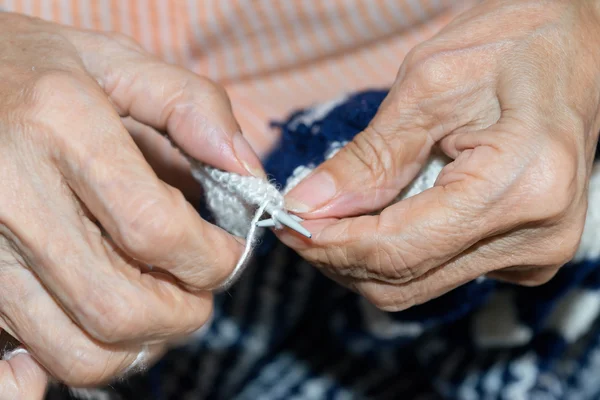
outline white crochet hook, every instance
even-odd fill
[[[294,215],[291,215],[280,209],[276,208],[267,207],[266,211],[271,215],[271,218],[269,219],[258,221],[256,224],[257,227],[274,227],[278,225],[278,223],[282,224],[299,233],[308,238],[312,238],[312,235],[307,229],[302,226],[299,222],[303,221],[303,219]]]
[[[270,227],[275,227],[276,225],[275,221],[272,221],[274,220],[270,218],[268,219],[261,220],[256,223],[257,228],[258,227],[265,227],[263,228]],[[295,215],[291,214],[289,214],[291,218],[295,220],[296,222],[300,222],[304,221],[303,219]]]

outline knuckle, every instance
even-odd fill
[[[130,203],[120,221],[119,232],[124,250],[130,254],[142,257],[146,261],[154,260],[161,254],[168,254],[183,238],[185,224],[178,223],[176,216],[179,204],[171,207],[168,200],[158,200],[145,196],[140,199],[138,195]]]
[[[577,230],[573,230],[560,235],[554,241],[553,249],[551,253],[551,260],[552,264],[559,265],[561,266],[571,261],[575,255],[578,249],[581,237],[581,231]]]
[[[526,287],[535,287],[543,285],[549,282],[556,274],[562,265],[549,265],[542,267],[531,267],[523,271],[515,277],[512,280],[515,284]],[[508,281],[511,281],[509,278]]]
[[[55,367],[51,372],[55,378],[67,385],[76,387],[98,385],[104,383],[111,378],[112,372],[109,367],[109,360],[108,353],[95,346],[91,345],[89,342],[75,341],[75,343],[70,344],[63,357],[57,358],[58,362]]]
[[[176,67],[169,67],[176,76],[175,82],[172,86],[172,92],[162,114],[159,119],[166,122],[170,131],[214,133],[214,129],[209,122],[206,116],[208,109],[212,112],[216,110],[231,110],[231,104],[227,93],[223,87],[204,77],[194,75],[187,71],[181,71]],[[164,65],[161,64],[156,67],[164,70]]]
[[[124,341],[128,339],[136,333],[138,322],[136,315],[131,311],[135,308],[114,291],[108,296],[106,291],[92,290],[87,294],[85,302],[79,307],[79,316],[80,322],[84,329],[93,337],[97,340],[104,343],[112,343]]]
[[[71,71],[65,70],[55,69],[53,70],[47,70],[39,73],[33,81],[35,89],[41,94],[46,94],[54,92],[58,89],[65,90],[75,89],[79,81]]]
[[[575,162],[577,158],[570,154],[561,146],[554,146],[550,145],[528,175],[527,194],[525,198],[529,198],[529,205],[539,219],[551,222],[556,222],[563,219],[571,210],[577,199],[577,195],[581,192],[582,182],[580,170]]]
[[[225,265],[223,258],[215,259],[211,262],[207,262],[204,256],[199,262],[195,262],[185,266],[185,271],[177,274],[178,278],[187,283],[191,291],[211,289],[223,284],[234,275],[237,258],[232,260]],[[183,268],[178,269],[183,270]]]
[[[547,283],[555,276],[562,265],[563,264],[559,265],[546,267],[542,270],[538,272],[531,275],[523,284],[525,286],[534,287],[543,285]]]
[[[144,52],[143,48],[135,39],[128,35],[120,32],[105,32],[103,35],[104,37],[122,47],[137,52]]]
[[[55,109],[57,108],[75,110],[84,110],[87,108],[83,101],[86,97],[86,92],[85,88],[87,85],[84,81],[82,74],[67,70],[54,69],[42,72],[36,75],[30,82],[29,97],[31,105],[34,111],[40,111],[45,110],[49,107]],[[75,99],[79,101],[72,101]]]
[[[228,95],[224,87],[206,77],[195,75],[187,71],[178,69],[178,67],[171,67],[174,68],[173,72],[177,72],[179,78],[173,92],[172,102],[186,102],[206,104],[220,103],[230,104]],[[161,63],[158,68],[164,67]]]
[[[563,180],[564,177],[555,175],[557,180],[554,184],[550,185],[545,196],[543,196],[544,200],[541,204],[545,204],[547,208],[546,211],[546,219],[552,221],[558,221],[564,218],[568,214],[575,199],[575,193],[576,189],[574,186],[572,181]]]
[[[389,143],[389,136],[371,126],[359,134],[341,150],[360,163],[360,167],[366,172],[366,177],[370,183],[374,184],[376,188],[382,188],[386,182],[390,182],[390,175],[394,170],[394,158]]]
[[[406,252],[404,248],[399,247],[396,243],[388,243],[384,241],[377,241],[372,252],[369,253],[369,258],[365,264],[368,265],[371,277],[375,278],[384,282],[400,284],[412,281],[422,275],[423,272],[418,263],[414,263],[416,259],[411,260],[407,259],[410,252]]]
[[[407,70],[412,70],[417,68],[421,61],[427,58],[431,53],[427,48],[425,42],[424,42],[415,46],[410,50],[406,56],[403,64],[405,65]]]
[[[396,290],[396,288],[391,288],[387,286],[376,284],[372,284],[366,287],[358,287],[359,292],[364,296],[367,301],[380,310],[387,312],[396,312],[408,309],[416,304],[416,300],[412,295],[410,290]]]
[[[453,250],[455,243],[455,239],[460,240],[456,233],[446,230],[439,229],[435,231],[428,230],[422,227],[416,227],[412,230],[404,230],[402,235],[398,235],[397,219],[384,216],[385,210],[379,220],[376,231],[382,236],[372,240],[372,244],[367,265],[375,267],[378,274],[374,277],[385,282],[396,284],[404,284],[418,279],[439,264],[439,254],[444,254]],[[433,248],[437,252],[432,252]]]
[[[416,49],[410,58],[407,69],[407,75],[412,84],[416,84],[418,89],[425,92],[437,91],[448,88],[449,84],[456,79],[455,63],[452,59],[453,56],[449,53],[432,52],[424,47]]]
[[[229,97],[224,87],[210,79],[205,77],[198,77],[198,82],[201,87],[201,91],[202,95],[207,97],[211,99],[217,99],[224,100],[229,103]]]

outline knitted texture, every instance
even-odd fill
[[[192,165],[192,176],[203,185],[207,205],[215,218],[216,224],[234,235],[241,236],[246,236],[249,231],[251,222],[257,209],[262,205],[268,202],[275,207],[283,209],[284,205],[283,196],[274,185],[265,180],[251,176],[242,176],[238,174],[222,171],[195,161]]]

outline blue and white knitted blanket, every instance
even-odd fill
[[[566,266],[547,285],[531,288],[519,287],[490,280],[474,281],[428,303],[397,313],[385,313],[326,278],[267,233],[240,281],[226,293],[217,295],[213,320],[192,343],[172,351],[157,365],[145,374],[117,385],[112,389],[115,396],[126,399],[457,399],[600,399],[600,261],[600,209],[588,224],[596,224],[594,229],[586,229],[587,238],[576,261]],[[267,171],[282,187],[298,166],[321,164],[332,143],[347,141],[367,126],[385,95],[386,91],[368,91],[352,96],[325,109],[299,111],[283,123],[273,124],[281,129],[283,140],[266,163]],[[598,162],[595,177],[600,188],[600,166]]]

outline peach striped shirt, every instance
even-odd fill
[[[133,36],[148,50],[159,55],[169,62],[177,63],[220,82],[227,89],[240,125],[255,147],[267,150],[276,138],[267,126],[271,120],[282,118],[292,110],[322,101],[329,100],[347,92],[390,85],[406,53],[416,44],[432,35],[455,15],[463,1],[442,0],[0,0],[0,8],[83,28],[108,31],[118,31]]]

